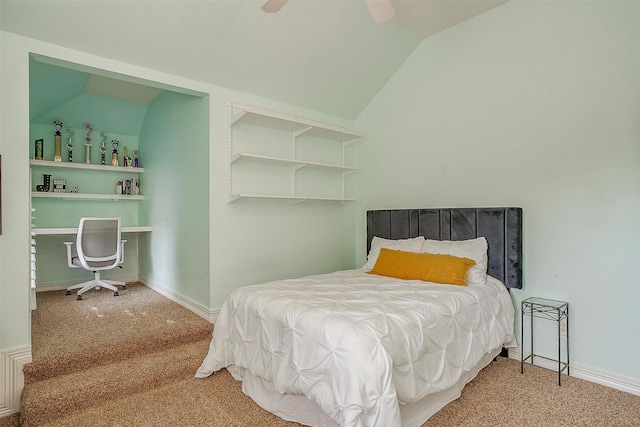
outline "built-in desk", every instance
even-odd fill
[[[77,234],[78,229],[77,227],[65,228],[36,228],[32,228],[32,233],[35,235],[70,235]],[[148,232],[152,231],[152,226],[125,226],[121,228],[121,233],[133,233]]]
[[[31,287],[33,291],[46,291],[66,289],[69,284],[78,283],[75,276],[69,275],[61,269],[51,269],[44,271],[40,278],[41,281],[36,284],[36,245],[40,245],[38,253],[38,258],[44,254],[44,259],[51,257],[49,261],[45,261],[44,266],[54,262],[59,262],[65,251],[62,241],[75,241],[78,230],[78,227],[43,227],[39,228],[33,227],[31,231]],[[121,229],[122,237],[130,241],[129,245],[137,244],[137,233],[147,233],[152,231],[152,226],[123,226]],[[134,262],[130,268],[118,273],[122,275],[117,280],[132,282],[138,280],[137,257],[133,256],[130,260]],[[129,233],[136,233],[135,236],[125,237]],[[136,251],[137,246],[130,248]]]

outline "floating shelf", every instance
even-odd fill
[[[137,173],[139,174],[144,172],[144,168],[125,167],[119,166],[101,165],[81,163],[62,162],[58,162],[43,160],[30,160],[30,166],[42,168],[62,168],[71,169],[88,170],[112,172],[125,173]]]
[[[308,200],[340,202],[344,204],[355,201],[346,197],[345,178],[357,168],[345,165],[345,147],[350,144],[363,138],[363,136],[350,132],[341,127],[321,123],[297,117],[251,107],[234,103],[228,103],[228,138],[227,203],[243,198],[250,199],[274,199],[289,200],[298,203]],[[233,178],[234,174],[232,165],[240,160],[287,165],[291,165],[288,191],[280,186],[264,191],[289,194],[261,194],[243,193],[243,189],[238,188],[236,193],[233,192]],[[291,148],[291,157],[268,156],[261,154],[241,152],[233,153],[234,126],[240,123],[276,130],[282,133],[282,140],[290,140]],[[305,167],[328,170],[332,173],[340,173],[341,185],[337,188],[343,197],[299,196],[297,170]],[[340,143],[334,148],[330,144],[322,145],[323,150],[328,149],[328,153],[334,153],[339,148],[340,160],[339,164],[335,164],[304,160],[297,158],[297,138],[307,136]],[[315,178],[315,182],[321,183],[333,183],[333,177],[324,173],[322,179]],[[238,173],[243,173],[248,177],[246,169],[240,169]],[[258,144],[262,145],[260,140],[254,140],[254,145]],[[254,186],[248,190],[260,191]],[[315,143],[315,139],[308,139],[307,142]],[[278,170],[277,174],[284,174],[284,170]],[[313,175],[306,175],[307,179]]]
[[[230,202],[240,199],[269,199],[290,200],[295,203],[299,203],[303,202],[307,200],[318,201],[326,201],[347,203],[354,202],[356,199],[336,198],[328,197],[302,196],[280,195],[252,194],[231,194]]]
[[[144,199],[144,195],[130,195],[108,194],[73,193],[49,192],[31,192],[31,198],[45,198],[64,199],[87,200],[129,200],[138,201]]]
[[[284,115],[251,107],[232,104],[236,108],[241,110],[231,118],[231,124],[240,123],[244,123],[284,131],[291,132],[297,135],[306,134],[322,138],[338,141],[349,144],[363,138],[361,135],[355,134],[347,131],[340,127],[332,126],[303,119],[293,116]]]
[[[316,162],[311,162],[300,160],[296,160],[266,156],[242,153],[239,153],[232,156],[231,163],[242,159],[273,163],[288,164],[301,167],[307,166],[317,168],[338,170],[346,172],[351,172],[356,170],[356,168]]]

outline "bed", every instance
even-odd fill
[[[362,268],[244,287],[233,292],[221,309],[208,353],[195,376],[202,379],[225,367],[242,385],[243,392],[265,409],[287,420],[320,427],[351,426],[419,426],[449,402],[458,398],[464,385],[471,380],[505,348],[515,346],[513,305],[507,288],[522,288],[522,210],[518,208],[466,208],[462,209],[421,209],[367,211],[367,263]],[[463,263],[465,286],[454,285],[455,281]],[[452,265],[453,276],[440,274]],[[428,268],[413,268],[424,261]],[[433,265],[443,265],[435,272]],[[393,271],[388,276],[385,265]],[[397,268],[408,273],[396,273]]]

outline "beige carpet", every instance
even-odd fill
[[[106,289],[84,293],[82,301],[77,301],[74,295],[66,296],[64,291],[37,292],[37,309],[32,312],[32,363],[25,366],[25,383],[36,381],[94,366],[104,362],[113,362],[154,350],[163,349],[210,337],[212,326],[208,322],[141,284],[131,284],[116,297]]]
[[[198,338],[196,325],[202,325],[209,335],[211,328],[208,323],[141,285],[134,285],[115,299],[110,292],[91,293],[82,301],[52,292],[38,294],[38,322],[33,327],[34,362],[55,369],[54,359],[60,361],[60,354],[45,355],[53,348],[64,351],[65,357],[78,359],[73,349],[76,344],[82,354],[91,354],[95,361],[99,352],[108,355],[108,348],[122,349],[124,340],[137,349],[124,349],[128,356],[113,363],[100,362],[90,368],[76,370],[65,367],[60,372],[38,380],[31,379],[23,394],[23,411],[20,415],[0,418],[0,427],[24,425],[29,426],[251,426],[290,427],[299,425],[282,420],[263,410],[241,392],[241,386],[224,370],[206,379],[195,379],[193,375],[207,351],[209,337]],[[429,420],[424,426],[640,426],[640,397],[563,375],[563,385],[558,388],[556,373],[528,365],[521,376],[518,361],[500,358],[482,371],[464,390],[461,398],[451,403]],[[140,337],[141,346],[120,337],[133,324],[130,333]],[[64,322],[63,333],[53,327],[46,312]],[[99,333],[104,328],[111,330],[113,322],[120,325],[120,333]],[[92,318],[96,328],[77,328],[83,321]],[[171,326],[176,324],[187,333],[183,336]],[[125,307],[137,299],[140,306]],[[166,334],[175,340],[167,345]],[[111,322],[101,323],[107,315]],[[116,345],[108,343],[112,338]],[[119,321],[114,313],[122,317]]]

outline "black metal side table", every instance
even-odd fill
[[[524,358],[524,348],[521,352],[521,374],[524,374],[524,362],[530,359],[530,364],[533,365],[534,357],[538,357],[558,363],[558,385],[561,386],[561,373],[566,369],[567,375],[569,375],[569,306],[568,302],[554,300],[541,298],[531,297],[522,301],[521,306],[521,339],[524,344],[524,323],[525,315],[529,315],[530,321],[530,354]],[[558,330],[558,355],[557,359],[542,356],[534,354],[534,317],[555,321],[557,322]],[[561,356],[561,322],[566,319],[566,331],[565,335],[566,361],[562,361]]]

